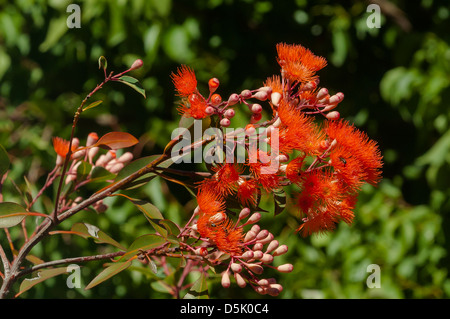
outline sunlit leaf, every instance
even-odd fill
[[[112,245],[121,249],[122,250],[126,250],[126,248],[106,234],[96,226],[86,223],[77,223],[72,226],[71,231],[80,236],[86,238],[93,238],[96,243],[103,243]]]
[[[99,105],[104,101],[100,100],[98,101],[96,101],[91,103],[87,106],[83,108],[83,111],[85,111],[89,109],[93,108]]]

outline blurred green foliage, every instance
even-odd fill
[[[361,1],[328,1],[189,0],[78,1],[81,8],[81,28],[69,29],[66,24],[68,0],[19,0],[12,3],[0,0],[0,142],[11,156],[12,166],[3,191],[5,199],[20,201],[21,195],[16,189],[26,190],[29,184],[34,195],[56,160],[50,138],[55,135],[68,138],[74,111],[84,97],[103,77],[96,60],[102,55],[108,59],[108,67],[118,72],[127,69],[136,58],[144,60],[144,67],[132,74],[140,79],[147,93],[147,100],[125,86],[112,83],[94,96],[103,101],[102,105],[83,114],[76,135],[83,141],[93,129],[100,134],[113,130],[127,131],[143,141],[144,148],[135,151],[136,157],[160,153],[179,119],[170,75],[181,63],[190,65],[196,72],[200,90],[205,90],[209,78],[213,76],[221,80],[220,92],[223,97],[246,88],[258,88],[267,77],[279,72],[275,57],[275,44],[281,42],[298,43],[327,58],[330,64],[320,72],[321,84],[333,92],[343,91],[346,97],[338,109],[343,116],[354,123],[380,144],[385,160],[384,179],[378,188],[367,187],[362,190],[353,226],[341,225],[331,234],[303,238],[294,233],[300,221],[294,207],[273,219],[272,213],[265,215],[262,223],[291,248],[279,263],[292,262],[295,268],[292,274],[274,275],[285,286],[280,298],[450,298],[449,261],[450,161],[450,77],[450,8],[437,1],[382,1],[381,28],[369,29],[366,23],[370,13],[366,11],[368,3]],[[65,277],[59,276],[46,281],[23,294],[24,298],[165,298],[169,295],[159,291],[154,274],[143,268],[135,267],[90,290],[66,288]],[[138,235],[148,232],[149,224],[133,206],[118,198],[112,198],[106,213],[100,215],[90,212],[80,213],[72,220],[95,224],[121,243],[128,244]],[[189,194],[178,186],[156,179],[139,191],[160,209],[166,217],[178,222],[184,221],[195,205]],[[32,253],[47,260],[93,254],[99,246],[84,239],[55,236],[34,248]],[[217,298],[259,298],[251,289],[221,288],[219,279],[212,277],[209,286],[211,296]],[[366,284],[369,264],[379,264],[381,271],[381,288],[368,288]],[[82,269],[82,288],[101,270],[101,261],[84,265]],[[52,203],[41,199],[35,208],[46,211]],[[20,231],[12,229],[11,236],[20,235]],[[273,204],[268,200],[263,203],[270,209]]]

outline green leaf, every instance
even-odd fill
[[[138,254],[140,250],[147,250],[157,248],[167,242],[166,241],[165,238],[155,234],[147,234],[139,237],[130,245],[123,257],[125,258],[129,258]]]
[[[0,205],[0,228],[8,228],[16,225],[20,223],[25,217],[27,213],[28,213],[26,209],[18,204],[11,202],[2,202]]]
[[[275,204],[274,215],[276,216],[281,213],[285,209],[286,205],[286,194],[284,190],[282,189],[278,189],[273,191],[274,202]]]
[[[126,248],[113,239],[97,227],[86,223],[77,223],[72,226],[71,231],[80,236],[84,238],[93,238],[96,243],[103,243],[112,245],[122,250],[126,250]]]
[[[81,161],[81,164],[78,166],[77,171],[77,179],[81,181],[85,180],[85,179],[88,175],[92,169],[92,165],[85,161]]]
[[[114,263],[106,268],[102,271],[86,286],[85,290],[86,290],[90,289],[99,284],[105,281],[124,270],[128,268],[132,263],[131,261],[127,261],[125,262],[118,262]]]
[[[28,290],[37,284],[42,282],[48,279],[67,272],[67,267],[59,267],[61,268],[47,269],[38,271],[36,277],[31,278],[23,280],[20,286],[19,291],[15,296],[16,297]]]
[[[8,154],[2,145],[0,143],[0,176],[5,174],[9,168],[10,164],[10,160]]]
[[[206,277],[204,273],[201,273],[200,277],[197,279],[193,285],[190,290],[184,297],[184,299],[209,299],[207,283]]]
[[[137,79],[134,78],[129,76],[123,76],[119,78],[118,77],[118,81],[125,84],[129,86],[142,95],[146,98],[145,90]]]
[[[99,105],[104,101],[100,100],[99,101],[93,102],[91,103],[87,106],[83,108],[83,111],[85,111],[89,109],[93,108]]]

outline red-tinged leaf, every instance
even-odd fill
[[[36,277],[31,278],[23,280],[20,286],[19,291],[15,296],[16,297],[28,290],[37,284],[42,282],[48,279],[67,272],[67,267],[60,267],[62,268],[47,269],[38,271]]]
[[[97,146],[98,147],[113,150],[130,147],[138,143],[138,140],[132,135],[128,133],[124,132],[111,132],[104,135],[93,145],[91,147]]]
[[[131,261],[128,261],[124,262],[117,262],[109,266],[102,271],[86,286],[85,290],[86,290],[90,289],[99,284],[107,280],[122,271],[128,268],[132,263]]]

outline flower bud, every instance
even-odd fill
[[[238,94],[234,93],[232,94],[231,94],[228,100],[228,104],[226,105],[231,106],[235,104],[238,103],[240,98]]]
[[[256,103],[252,104],[251,103],[250,108],[251,112],[255,113],[259,113],[262,112],[262,106],[260,104]]]
[[[256,233],[256,234],[259,233],[260,229],[260,226],[256,224],[255,225],[254,224],[250,230]]]
[[[268,96],[268,93],[265,91],[260,91],[256,92],[253,96],[255,98],[261,101],[263,101],[267,100]]]
[[[209,106],[208,105],[205,109],[205,113],[209,115],[211,115],[215,113],[215,109],[213,107]]]
[[[244,288],[246,285],[245,279],[238,273],[234,273],[234,277],[238,286],[241,288]]]
[[[230,281],[230,277],[229,276],[228,271],[225,271],[222,275],[221,283],[224,288],[229,288],[231,283]]]
[[[220,125],[223,127],[228,127],[231,123],[230,119],[226,118],[224,118],[220,121]]]
[[[259,243],[266,244],[273,240],[274,239],[274,235],[271,233],[269,233],[266,237],[260,240],[258,240]]]
[[[327,119],[330,120],[338,120],[340,117],[340,113],[336,111],[331,111],[333,112],[329,112],[326,116]]]
[[[129,163],[133,158],[133,154],[130,152],[126,152],[120,156],[117,160],[119,162],[125,164]]]
[[[87,138],[86,145],[86,146],[90,146],[94,144],[98,141],[98,134],[96,132],[93,132],[89,133]]]
[[[275,268],[279,271],[283,273],[287,273],[292,272],[293,268],[293,265],[291,264],[285,264],[281,265]]]
[[[250,123],[255,123],[259,122],[262,118],[262,114],[260,113],[255,113],[253,114],[252,115],[250,121]]]
[[[244,252],[241,256],[242,259],[249,260],[247,259],[252,259],[254,255],[254,252],[249,250],[249,251]]]
[[[225,213],[221,212],[220,213],[216,213],[216,214],[209,218],[209,222],[212,223],[216,224],[219,223],[225,219],[226,217]]]
[[[273,262],[274,257],[270,254],[267,253],[263,254],[262,258],[259,259],[264,263],[269,263]]]
[[[285,254],[288,250],[288,246],[284,245],[279,246],[275,251],[274,251],[272,255],[275,256],[279,256]]]
[[[276,240],[272,240],[268,246],[266,250],[266,253],[270,253],[271,252],[277,248],[278,248],[279,244],[280,243]]]
[[[261,240],[265,238],[269,235],[269,231],[265,229],[263,230],[262,230],[257,234],[256,239],[257,240]]]
[[[111,173],[116,174],[121,170],[122,170],[125,165],[122,163],[116,163],[113,165],[108,169]]]
[[[251,231],[248,231],[244,239],[244,242],[249,242],[255,238],[257,234],[256,232],[249,230]]]
[[[231,270],[235,273],[238,273],[242,271],[242,265],[237,263],[232,263],[230,266]]]
[[[328,89],[326,88],[321,88],[317,94],[316,97],[317,100],[321,100],[326,97],[329,96],[328,91]]]
[[[220,83],[218,79],[216,78],[211,78],[208,82],[209,89],[211,93],[215,92],[219,86]]]
[[[261,218],[261,214],[259,213],[253,213],[249,218],[245,224],[245,225],[257,223]]]
[[[262,258],[264,254],[261,250],[254,250],[254,254],[253,258],[258,259],[258,260]]]
[[[212,95],[210,100],[212,105],[214,106],[218,106],[222,101],[222,97],[218,94],[214,94]]]
[[[339,92],[329,98],[329,103],[332,104],[337,104],[341,102],[344,98],[344,94],[341,92]]]
[[[249,208],[243,208],[240,213],[239,216],[239,220],[240,220],[244,219],[248,217],[251,211]]]
[[[243,99],[246,99],[251,98],[252,94],[250,90],[246,89],[242,91],[241,94],[240,94]]]
[[[224,116],[229,119],[233,118],[235,115],[235,110],[233,109],[229,109],[225,111]]]
[[[138,59],[134,61],[129,70],[133,70],[141,68],[143,65],[143,61],[140,59]]]
[[[276,106],[277,108],[282,97],[282,95],[278,92],[273,92],[270,97],[271,99],[272,104]]]
[[[262,274],[264,270],[263,267],[257,264],[246,264],[246,265],[250,271],[251,271],[256,274]]]
[[[253,249],[252,250],[256,252],[257,251],[262,251],[262,250],[264,246],[262,243],[256,243],[253,247]]]

